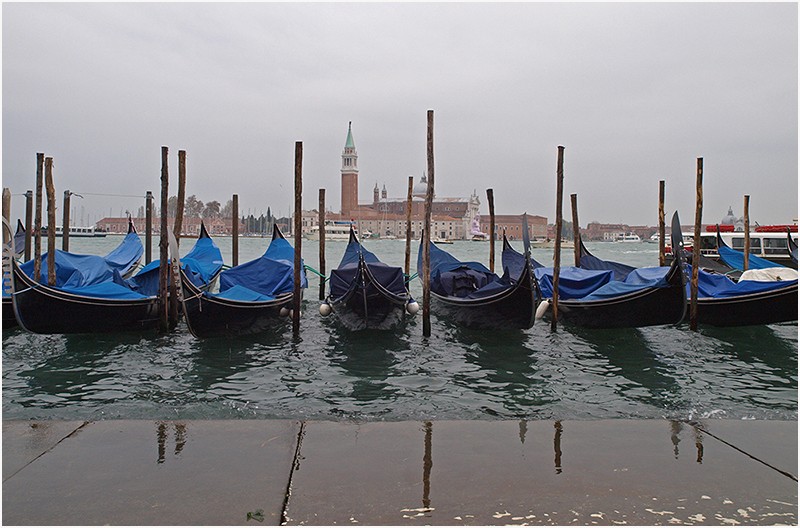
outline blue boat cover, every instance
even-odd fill
[[[274,300],[279,295],[292,292],[294,287],[294,249],[287,240],[281,237],[276,237],[271,242],[264,254],[259,258],[222,272],[219,277],[220,285],[219,294],[206,293],[207,296],[232,300],[253,302]],[[301,287],[306,288],[308,283],[304,267],[301,267]]]
[[[700,268],[698,271],[698,298],[710,298],[719,299],[735,297],[743,295],[773,291],[789,286],[793,284],[797,284],[797,280],[787,281],[771,281],[767,282],[755,281],[739,281],[738,283],[723,275],[706,272]],[[686,290],[688,299],[691,294],[691,284],[687,279]],[[691,266],[687,264],[686,269],[687,276],[691,278]]]
[[[69,287],[76,288],[113,280],[114,270],[103,257],[95,255],[85,255],[66,252],[56,249],[55,253],[56,273],[56,281],[55,286],[60,288]],[[48,252],[42,255],[40,282],[46,284],[48,275]],[[27,261],[19,266],[25,274],[32,278],[34,273],[34,259]]]
[[[559,299],[581,299],[613,281],[613,270],[586,270],[571,266],[561,268],[559,275]],[[538,281],[543,298],[553,298],[553,267],[542,267],[534,270],[535,277]]]
[[[733,249],[727,246],[720,246],[718,249],[718,253],[722,261],[729,266],[738,270],[744,270],[744,252]],[[778,267],[785,267],[781,265],[759,257],[754,255],[750,255],[748,261],[749,269],[762,269]]]
[[[583,244],[582,239],[580,242],[580,267],[589,270],[610,270],[613,272],[615,281],[624,281],[629,274],[637,268],[624,264],[611,261],[604,261],[590,254]]]
[[[196,242],[192,250],[180,259],[181,267],[192,282],[199,287],[205,287],[224,265],[221,252],[211,237],[200,237]],[[160,260],[153,260],[133,277],[127,281],[133,289],[147,296],[158,295],[159,272]]]
[[[129,271],[139,262],[144,252],[144,248],[140,239],[136,232],[130,232],[125,237],[120,245],[104,257],[107,263],[113,268],[117,269],[121,275],[125,275]]]
[[[647,289],[669,287],[667,276],[671,268],[668,265],[663,267],[659,267],[637,268],[630,272],[624,280],[613,280],[579,300],[585,301],[604,300],[618,297]]]
[[[471,261],[460,261],[433,243],[430,243],[431,290],[442,297],[455,297],[465,299],[479,299],[496,295],[514,286],[509,278],[511,272],[508,268],[502,277],[499,277],[479,262]],[[422,272],[422,250],[418,254],[418,272]],[[512,262],[507,265],[512,269],[516,264]],[[506,263],[504,259],[504,268]]]
[[[380,261],[376,256],[361,245],[358,241],[351,237],[339,266],[331,272],[330,283],[330,298],[339,299],[349,291],[352,283],[356,278],[358,273],[359,253],[363,256],[365,262],[371,274],[382,287],[398,297],[403,297],[407,295],[405,277],[402,268],[388,265]]]
[[[127,284],[114,281],[102,282],[104,283],[93,284],[81,287],[65,287],[60,289],[66,292],[94,298],[126,300],[146,299],[148,297],[132,290]]]

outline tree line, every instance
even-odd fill
[[[229,199],[223,207],[219,201],[214,200],[204,203],[193,194],[185,199],[183,214],[185,218],[200,218],[204,219],[221,218],[231,218],[233,213],[233,200]],[[268,206],[266,214],[241,216],[241,222],[244,226],[245,232],[258,233],[268,233],[276,219],[272,215]],[[167,204],[169,217],[176,218],[178,207],[177,196],[169,196]],[[138,217],[145,218],[145,206],[139,206]],[[154,215],[158,215],[157,207],[154,207]]]

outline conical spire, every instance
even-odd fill
[[[348,132],[346,140],[345,149],[354,149],[355,147],[351,129],[352,122],[350,121],[348,125]]]

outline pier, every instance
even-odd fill
[[[696,424],[663,420],[338,422],[282,420],[219,420],[197,421],[110,420],[106,421],[3,421],[3,523],[17,525],[503,525],[749,525],[797,523],[797,421],[705,420]]]

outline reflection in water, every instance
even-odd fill
[[[562,426],[561,421],[556,421],[554,424],[555,431],[554,440],[554,447],[555,457],[554,461],[555,467],[555,474],[562,474],[562,463],[561,456],[562,458],[561,444]]]
[[[697,428],[698,427],[693,427],[693,432],[695,440],[695,444],[697,452],[696,462],[699,464],[702,464],[703,458],[703,444],[702,442],[703,438],[702,431]]]
[[[684,423],[677,420],[671,420],[670,423],[671,437],[671,441],[673,445],[673,451],[675,459],[679,459],[679,444],[681,440],[680,435],[684,429]],[[702,432],[696,427],[692,425],[692,431],[696,452],[696,461],[698,464],[702,464],[703,454]]]
[[[175,440],[174,454],[175,458],[179,457],[186,443],[186,434],[187,432],[186,425],[180,422],[172,422],[156,421],[156,431],[158,450],[158,456],[157,463],[160,464],[164,463],[166,456],[166,447],[168,427],[169,423],[172,423],[174,430],[174,442]]]
[[[519,423],[519,437],[522,445],[523,444],[524,445],[527,432],[527,421],[525,420],[520,420]]]
[[[424,423],[425,435],[425,453],[423,459],[423,496],[422,500],[423,508],[429,509],[431,503],[430,496],[430,476],[433,463],[432,460],[432,422],[426,421]]]
[[[760,362],[777,371],[776,375],[780,378],[787,378],[791,376],[797,376],[798,358],[797,342],[784,339],[778,332],[784,330],[785,326],[760,325],[744,327],[722,328],[701,326],[700,330],[702,334],[715,340],[723,352],[734,356],[745,363],[751,364],[755,362]],[[796,337],[797,333],[796,325],[790,325]]]
[[[679,453],[679,449],[678,445],[680,442],[680,432],[682,431],[683,425],[680,421],[673,420],[670,422],[671,430],[671,440],[674,447],[674,455],[675,459],[678,459]]]

